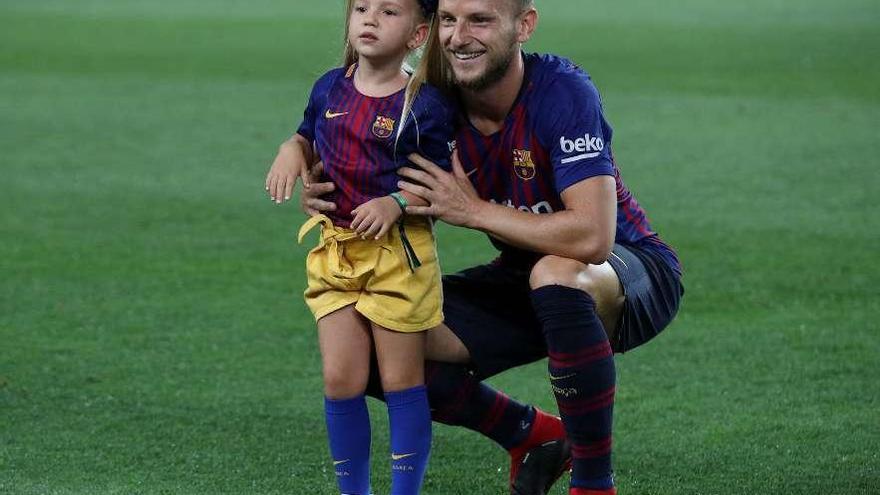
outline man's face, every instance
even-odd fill
[[[450,65],[457,85],[463,88],[478,91],[483,90],[490,87],[505,75],[511,63],[519,53],[519,45],[517,41],[516,22],[519,13],[515,11],[517,2],[506,0],[440,0],[438,12],[439,26],[439,39],[446,58]]]

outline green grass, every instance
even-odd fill
[[[0,11],[0,494],[333,493],[323,429],[319,360],[312,324],[301,298],[304,248],[293,241],[302,216],[292,207],[271,207],[260,186],[277,144],[297,125],[312,80],[337,60],[341,27],[337,2],[224,2],[6,0]],[[875,195],[880,191],[880,5],[871,0],[810,0],[541,2],[542,22],[528,49],[568,55],[591,72],[604,97],[624,177],[651,215],[655,227],[679,250],[685,266],[687,294],[679,319],[656,342],[618,358],[619,388],[615,420],[615,466],[621,494],[868,494],[880,491],[880,289]],[[467,431],[437,425],[426,494],[504,493],[507,459],[500,449]],[[446,272],[477,263],[493,255],[488,243],[474,233],[444,227],[439,237]],[[513,396],[554,407],[541,363],[493,379]],[[384,409],[374,404],[375,484],[381,494],[388,489]]]

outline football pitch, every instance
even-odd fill
[[[0,494],[335,494],[324,434],[319,358],[313,323],[302,301],[305,247],[294,243],[303,216],[294,205],[271,206],[261,185],[279,143],[297,127],[313,80],[340,60],[342,1],[283,0],[3,0],[0,4],[0,432]],[[594,76],[614,131],[614,148],[624,179],[647,210],[654,227],[678,250],[684,264],[686,293],[680,316],[656,341],[617,358],[618,390],[615,411],[615,471],[621,495],[714,494],[880,494],[880,224],[876,199],[880,189],[880,4],[875,0],[612,1],[537,0],[542,20],[527,50],[552,52],[572,58]],[[433,450],[424,492],[429,495],[506,493],[507,456],[499,447],[469,431],[435,424]],[[447,273],[488,260],[494,251],[479,233],[446,227],[439,229],[440,259]],[[543,362],[502,374],[491,381],[510,395],[555,410]],[[374,483],[378,495],[389,491],[385,407],[372,402]],[[551,493],[566,494],[562,482]]]

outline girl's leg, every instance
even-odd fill
[[[350,305],[321,318],[318,322],[319,345],[322,357],[325,394],[325,412],[328,438],[339,490],[343,494],[368,495],[370,491],[369,459],[370,455],[370,422],[364,395],[369,372],[370,357],[372,344],[369,325]]]
[[[431,442],[431,421],[426,389],[424,382],[424,360],[425,332],[407,333],[394,332],[372,323],[378,363],[388,411],[391,437],[392,485],[391,495],[417,495],[420,491],[430,452]]]

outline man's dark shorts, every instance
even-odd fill
[[[445,322],[459,338],[470,352],[474,374],[483,379],[511,368],[546,358],[547,352],[541,329],[532,309],[529,293],[529,270],[525,268],[512,268],[496,262],[476,267],[443,277]],[[641,345],[654,337],[669,324],[677,312],[683,291],[679,276],[660,255],[651,250],[629,245],[615,244],[609,262],[620,279],[625,295],[624,307],[611,341],[614,351],[622,353]]]

